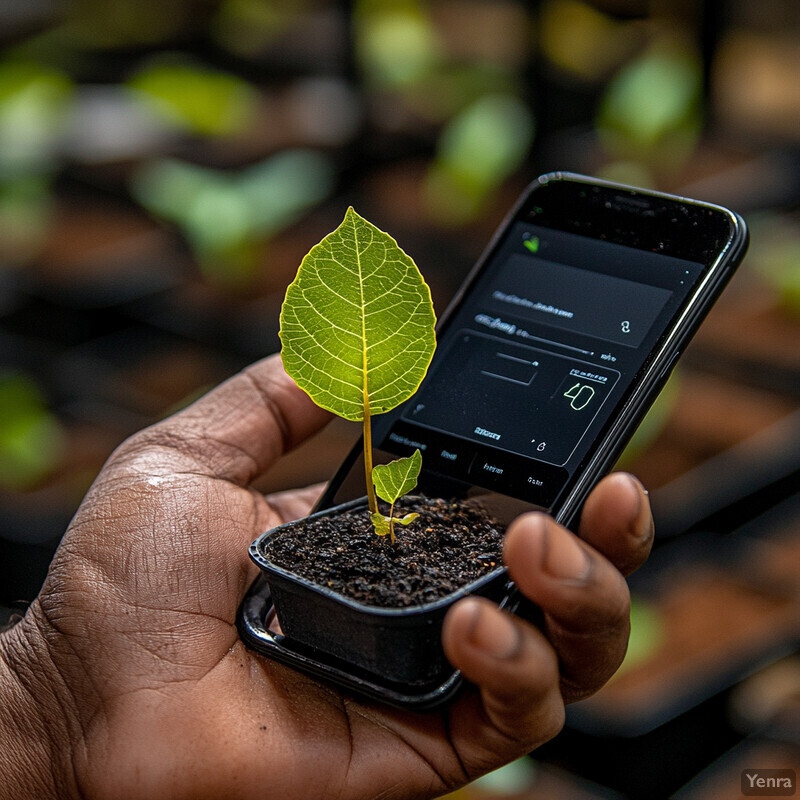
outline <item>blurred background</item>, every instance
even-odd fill
[[[0,624],[35,597],[60,536],[106,456],[125,436],[179,408],[244,365],[278,349],[278,312],[283,293],[306,250],[339,223],[348,204],[396,237],[424,271],[441,311],[522,187],[542,172],[565,168],[728,204],[745,215],[752,228],[751,254],[703,327],[622,461],[652,490],[659,542],[650,563],[630,580],[634,598],[631,650],[621,672],[596,698],[571,708],[565,732],[528,758],[456,794],[460,798],[736,798],[742,768],[800,767],[800,653],[800,503],[797,496],[800,452],[800,6],[795,0],[540,0],[170,0],[1,0],[0,19]],[[261,483],[265,491],[328,478],[355,436],[349,426],[334,423],[313,445],[292,455]]]

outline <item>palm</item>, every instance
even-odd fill
[[[44,593],[42,609],[76,650],[99,692],[92,704],[107,710],[93,737],[102,739],[114,764],[127,763],[120,755],[140,752],[140,759],[126,760],[134,775],[118,769],[116,777],[125,788],[145,774],[151,782],[141,796],[212,796],[230,786],[240,786],[239,797],[263,797],[266,786],[278,796],[368,797],[380,781],[386,791],[403,782],[402,797],[435,795],[464,780],[459,756],[446,738],[446,719],[435,715],[404,714],[370,708],[245,649],[234,626],[238,604],[254,574],[246,556],[246,544],[260,532],[309,509],[309,493],[267,498],[231,483],[201,476],[177,453],[167,466],[162,454],[159,471],[170,475],[150,475],[137,464],[128,464],[128,479],[99,484],[93,492],[102,492],[113,517],[80,514],[69,536],[71,554],[95,549],[104,529],[125,527],[126,539],[106,542],[128,566],[100,591],[85,592],[86,571],[74,572],[74,560],[57,559],[50,580],[80,592],[85,601],[66,618]],[[278,771],[273,768],[274,752],[300,741]],[[174,784],[178,766],[189,758],[195,768],[181,771],[180,788]],[[164,508],[162,491],[177,499],[173,508]],[[127,612],[137,609],[134,621]]]

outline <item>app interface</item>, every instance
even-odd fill
[[[526,223],[516,223],[441,335],[438,350],[425,381],[412,399],[375,428],[380,448],[400,456],[421,448],[424,468],[549,507],[644,363],[668,320],[675,315],[702,274],[703,265]]]

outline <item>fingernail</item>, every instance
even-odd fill
[[[468,637],[470,642],[475,648],[483,651],[494,658],[507,659],[513,656],[518,650],[520,641],[518,630],[508,615],[503,612],[493,613],[480,601],[468,599],[464,601],[474,604],[473,618]]]
[[[589,572],[590,564],[588,556],[573,534],[547,525],[543,565],[546,572],[556,579],[578,583],[583,581]]]
[[[647,539],[652,533],[653,523],[652,516],[648,513],[646,521],[642,519],[645,504],[645,500],[649,495],[648,491],[637,477],[629,473],[623,473],[627,479],[629,490],[633,492],[635,499],[635,512],[631,521],[631,535],[636,539]]]

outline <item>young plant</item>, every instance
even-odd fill
[[[393,510],[387,518],[378,511],[376,492],[393,507],[396,500],[416,485],[422,459],[419,453],[373,469],[371,416],[392,410],[415,393],[426,373],[435,349],[435,318],[429,289],[413,260],[399,248],[395,240],[349,208],[340,226],[312,248],[304,258],[294,281],[289,285],[280,315],[280,334],[285,370],[316,404],[348,420],[362,422],[366,486],[369,509],[377,534],[394,536]],[[412,520],[406,517],[399,521],[405,525]]]
[[[389,535],[392,545],[395,541],[394,526],[396,522],[406,526],[420,515],[416,513],[410,513],[401,518],[394,518],[394,504],[398,499],[412,490],[416,486],[422,462],[420,451],[417,449],[411,457],[395,460],[387,464],[373,466],[372,475],[377,495],[390,504],[390,511],[388,517],[376,511],[371,514],[372,521],[377,535]]]

